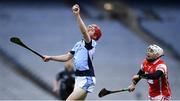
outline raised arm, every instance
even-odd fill
[[[83,21],[80,15],[80,9],[79,5],[75,4],[72,8],[72,10],[77,19],[78,24],[80,28],[81,32],[82,33],[84,38],[87,43],[89,43],[91,40],[90,35],[88,33],[86,26]]]
[[[45,62],[48,62],[50,60],[62,62],[65,62],[73,58],[73,56],[69,51],[67,54],[56,56],[50,56],[44,55],[45,58],[44,59]]]

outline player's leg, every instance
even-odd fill
[[[73,91],[69,97],[68,96],[67,100],[84,100],[86,98],[87,94],[87,93],[92,92],[93,92],[94,86],[95,88],[95,84],[96,80],[95,82],[95,77],[89,77],[83,76],[85,77],[76,77],[75,82],[74,90]]]
[[[75,87],[75,89],[74,90],[66,100],[66,101],[79,100],[84,100],[85,99],[87,95],[87,91],[86,91],[79,87]]]

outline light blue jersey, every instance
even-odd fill
[[[71,51],[71,54],[75,55],[74,56],[74,64],[76,71],[86,71],[90,70],[90,72],[91,72],[95,73],[94,72],[92,64],[92,61],[94,53],[95,53],[96,41],[92,40],[90,43],[86,43],[84,40],[80,40],[82,41],[77,42],[74,46]],[[86,74],[83,76],[87,76],[87,71]]]
[[[76,74],[75,81],[75,86],[74,90],[75,90],[80,87],[81,88],[88,92],[92,92],[95,86],[96,82],[94,71],[92,63],[93,58],[95,51],[96,43],[93,39],[90,43],[86,43],[83,39],[82,41],[77,42],[70,52],[70,53],[74,55],[74,65],[76,70],[75,71],[75,76]]]

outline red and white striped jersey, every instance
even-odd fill
[[[152,80],[148,79],[147,81],[149,85],[149,96],[152,97],[158,96],[160,95],[164,96],[169,97],[171,96],[171,92],[170,87],[168,81],[168,70],[166,65],[164,61],[160,58],[159,59],[152,63],[147,61],[146,59],[144,60],[142,66],[141,64],[141,68],[145,73],[146,74],[150,74],[156,72],[157,70],[161,70],[162,71],[164,75],[162,76],[158,79]]]

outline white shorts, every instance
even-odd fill
[[[160,96],[153,97],[149,97],[151,101],[169,101],[170,97],[166,97],[162,95],[158,95]]]
[[[95,87],[96,81],[95,77],[88,76],[84,76],[80,77],[82,76],[79,76],[75,77],[75,88],[78,87],[79,87],[88,92],[92,93]]]

